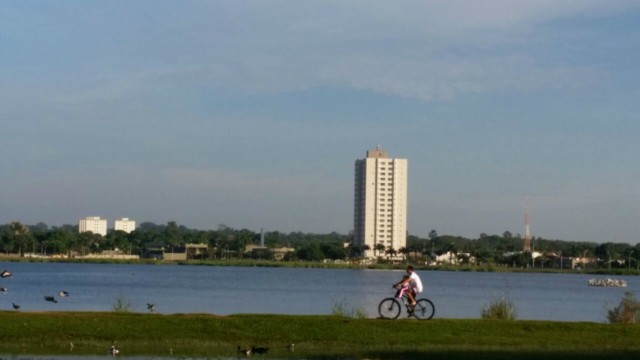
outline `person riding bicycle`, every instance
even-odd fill
[[[416,298],[418,294],[422,292],[423,288],[422,283],[420,278],[414,270],[413,266],[409,265],[406,270],[408,275],[403,276],[403,280],[395,285],[396,288],[401,289],[406,286],[407,288],[405,292],[409,301],[410,306],[416,306]]]

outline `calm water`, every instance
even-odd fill
[[[13,272],[13,277],[0,280],[0,287],[8,287],[8,292],[0,295],[0,309],[12,309],[11,302],[18,303],[23,311],[73,310],[110,311],[115,298],[122,296],[132,302],[135,311],[146,312],[146,303],[155,303],[159,313],[204,313],[224,315],[238,313],[315,314],[330,314],[336,302],[344,304],[347,309],[355,308],[364,309],[371,318],[377,316],[377,304],[382,298],[392,295],[391,284],[399,280],[403,271],[277,268],[226,267],[159,265],[70,264],[56,263],[0,263],[0,270],[7,269]],[[612,288],[590,287],[586,285],[591,275],[552,274],[491,273],[418,271],[426,287],[424,294],[436,304],[436,318],[479,318],[482,307],[498,296],[505,296],[515,303],[519,319],[606,322],[606,310],[616,305],[626,290],[637,294],[640,287],[640,277],[615,277],[628,281],[628,288]],[[56,304],[44,301],[44,295],[54,295],[60,301]],[[60,298],[56,294],[62,290],[70,292],[70,297]]]

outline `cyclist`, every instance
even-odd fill
[[[418,294],[422,292],[423,288],[422,283],[420,278],[414,270],[413,266],[409,265],[406,270],[408,275],[404,276],[402,281],[395,285],[400,288],[408,285],[408,291],[406,291],[407,296],[409,300],[409,304],[412,306],[416,306],[416,298]]]

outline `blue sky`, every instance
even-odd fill
[[[409,232],[424,237],[429,231],[475,238],[480,234],[524,233],[525,199],[529,199],[532,235],[561,240],[636,243],[640,240],[639,141],[640,4],[635,1],[385,1],[66,1],[2,1],[0,14],[0,223],[16,221],[54,225],[75,224],[80,217],[97,215],[112,220],[123,216],[158,223],[173,221],[195,228],[214,229],[220,224],[254,230],[346,233],[352,229],[354,161],[379,144],[395,157],[409,159]]]

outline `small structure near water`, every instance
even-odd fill
[[[588,280],[588,285],[590,286],[611,287],[627,287],[627,284],[625,280],[617,279],[605,278],[597,279],[593,278]]]

